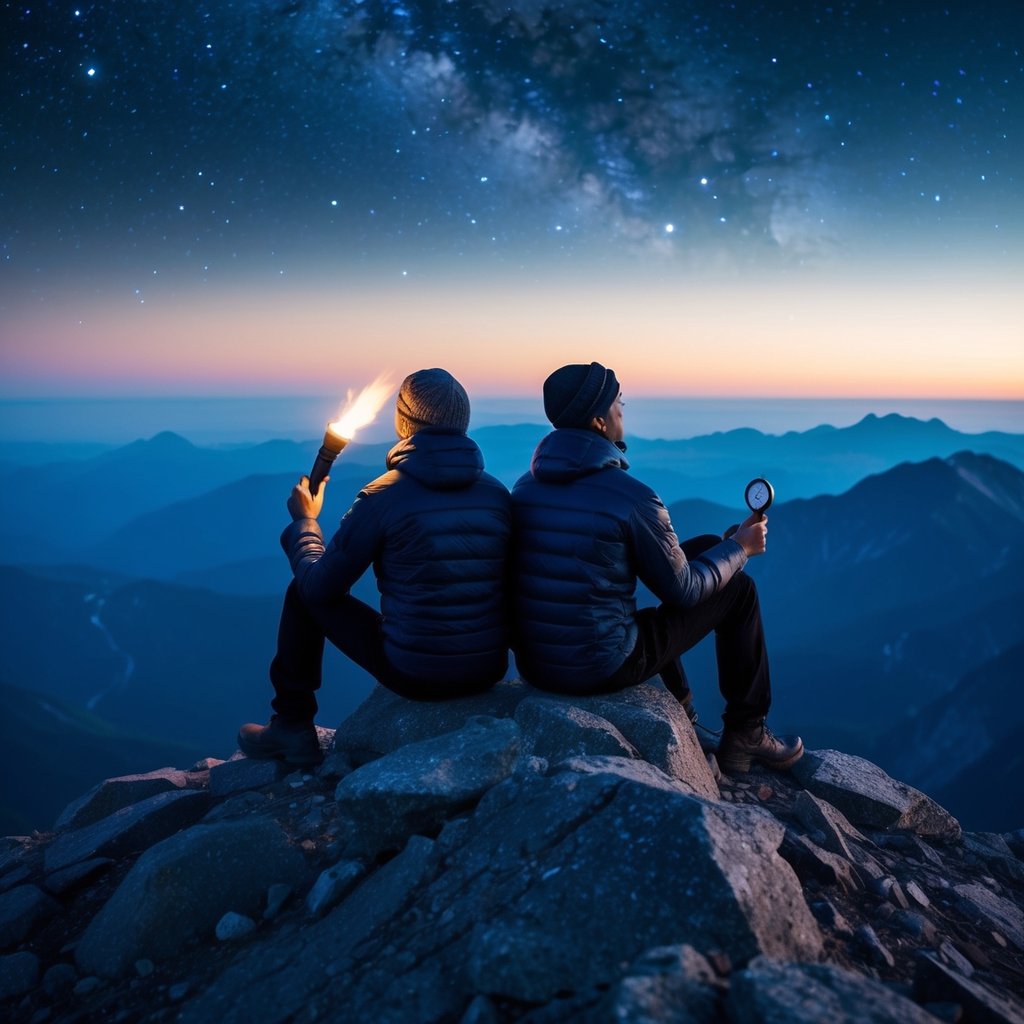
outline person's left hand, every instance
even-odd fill
[[[308,476],[303,475],[293,489],[287,503],[287,507],[293,521],[301,519],[317,519],[321,511],[325,493],[325,488],[330,476],[324,478],[315,496],[310,493]]]

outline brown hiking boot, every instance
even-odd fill
[[[275,714],[268,725],[244,724],[238,734],[238,747],[247,757],[255,759],[277,759],[293,765],[302,766],[319,764],[323,758],[317,731],[312,722],[295,723],[283,720]]]
[[[716,756],[720,767],[726,774],[740,774],[748,772],[753,760],[772,770],[784,770],[790,768],[803,755],[804,749],[800,736],[775,737],[762,718],[738,727],[725,726]]]

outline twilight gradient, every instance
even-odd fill
[[[1024,9],[1017,3],[939,7],[872,2],[721,3],[314,0],[177,5],[115,1],[102,4],[4,5],[0,247],[0,395],[302,393],[369,381],[379,370],[443,364],[484,394],[529,394],[559,362],[598,359],[611,364],[634,394],[807,395],[927,395],[1024,398],[1024,190],[1020,187],[1024,152]]]

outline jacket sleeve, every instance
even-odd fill
[[[636,504],[628,526],[636,560],[637,576],[662,602],[682,607],[692,607],[723,588],[746,564],[747,556],[740,544],[732,540],[724,540],[691,561],[687,559],[679,544],[666,508],[652,491]]]
[[[342,519],[338,529],[326,548],[319,524],[315,519],[296,519],[282,532],[281,543],[289,559],[296,583],[303,598],[312,601],[325,600],[346,594],[372,563],[377,554],[383,533],[373,500],[363,491]]]

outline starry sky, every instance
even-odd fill
[[[560,362],[602,360],[637,394],[1024,397],[1024,9],[1019,3],[753,2],[288,0],[192,3],[109,0],[101,3],[3,3],[0,135],[0,395],[309,393],[423,365],[446,365],[478,393],[528,394]]]

